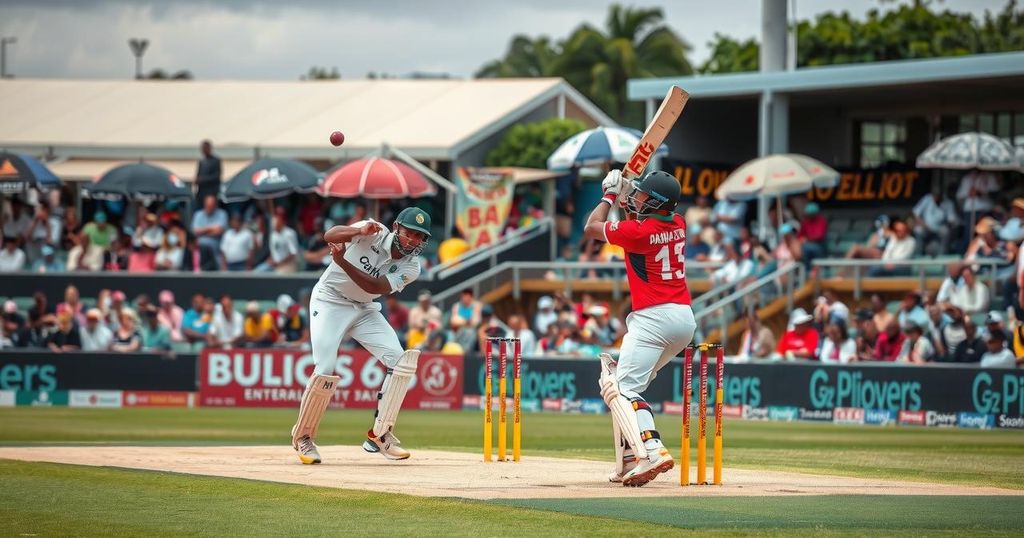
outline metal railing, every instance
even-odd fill
[[[854,299],[859,301],[862,297],[863,282],[864,278],[880,279],[918,277],[920,289],[925,289],[928,276],[937,277],[946,277],[945,272],[941,275],[928,275],[928,269],[937,267],[943,268],[952,263],[970,264],[979,267],[983,272],[987,270],[990,290],[995,293],[997,286],[997,273],[1001,266],[1007,266],[1008,262],[1004,259],[996,258],[978,258],[969,262],[957,257],[943,257],[941,258],[918,258],[906,260],[889,260],[871,259],[867,260],[838,258],[839,259],[816,259],[812,261],[812,265],[824,271],[829,269],[848,268],[852,270],[853,291]],[[879,276],[871,276],[867,274],[870,268],[889,266],[907,270],[906,274]]]
[[[499,255],[506,252],[519,245],[545,235],[549,236],[549,246],[553,247],[555,240],[555,231],[554,220],[548,216],[525,227],[510,232],[501,237],[499,241],[490,245],[477,249],[472,250],[456,258],[432,267],[419,278],[430,281],[445,279],[472,268],[476,271],[482,270],[478,265],[481,261],[489,261],[488,269],[497,265]],[[557,253],[549,252],[552,259]]]
[[[720,342],[724,345],[728,345],[728,326],[738,313],[751,306],[759,310],[780,296],[785,296],[787,300],[787,312],[793,309],[794,291],[806,284],[806,271],[803,264],[791,262],[752,282],[738,287],[731,293],[701,308],[694,307],[695,320],[698,328],[703,334],[707,334],[705,320],[714,315],[720,334]],[[747,301],[741,308],[736,308],[734,304]]]

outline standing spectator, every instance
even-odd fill
[[[172,342],[179,342],[184,341],[183,328],[183,322],[184,312],[182,308],[176,305],[174,295],[170,290],[164,290],[159,293],[158,298],[159,307],[158,314],[158,319],[161,325],[168,329]]]
[[[73,285],[68,285],[65,290],[64,298],[64,302],[57,305],[56,312],[59,314],[66,311],[71,313],[77,323],[84,323],[84,305],[80,300],[79,290]]]
[[[861,361],[873,361],[874,360],[876,346],[880,332],[875,325],[872,312],[868,309],[862,309],[857,312],[856,318],[857,322],[858,333],[855,340],[856,346],[856,360]]]
[[[191,308],[184,312],[182,319],[182,327],[181,331],[184,339],[193,349],[200,348],[206,341],[214,311],[214,304],[212,299],[208,299],[201,293],[196,293],[192,299]]]
[[[178,270],[181,268],[184,258],[184,251],[182,247],[183,239],[183,234],[173,229],[163,235],[160,247],[156,252],[155,259],[155,269],[159,271]]]
[[[80,339],[83,351],[90,352],[101,352],[110,350],[113,340],[113,333],[102,321],[102,314],[98,308],[91,308],[86,313],[86,322],[80,330]]]
[[[1012,351],[1006,347],[1005,335],[1000,332],[992,332],[985,341],[986,349],[980,358],[980,367],[985,368],[1017,368],[1017,361]]]
[[[207,194],[203,200],[203,208],[195,213],[192,218],[191,227],[192,234],[198,238],[198,246],[203,255],[217,257],[219,252],[221,237],[228,224],[228,218],[224,210],[219,208],[217,204],[217,199],[215,195]]]
[[[139,330],[143,351],[170,351],[172,348],[170,330],[160,323],[159,315],[159,311],[155,305],[148,305],[143,311],[144,320]]]
[[[196,198],[198,203],[205,200],[207,196],[218,196],[220,192],[222,175],[222,166],[220,158],[213,154],[212,143],[208,140],[202,140],[200,147],[202,157],[198,162],[195,180],[198,190]]]
[[[792,329],[785,332],[779,342],[777,348],[777,353],[787,360],[800,359],[815,360],[819,342],[818,332],[812,327],[813,317],[801,308],[796,308],[791,315]]]
[[[826,328],[826,338],[823,340],[819,357],[820,361],[824,363],[838,363],[845,364],[857,360],[857,344],[849,335],[845,321],[837,320],[828,324]]]
[[[943,198],[941,189],[935,186],[931,193],[922,198],[913,208],[913,214],[917,221],[914,231],[917,243],[925,254],[934,256],[944,254],[947,250],[953,231],[959,221],[955,206],[951,200]]]
[[[888,239],[881,258],[883,265],[873,267],[868,271],[868,275],[873,277],[894,276],[909,274],[909,270],[905,267],[900,267],[886,262],[909,260],[914,255],[916,247],[916,241],[909,231],[908,225],[903,220],[895,220],[892,225],[892,236]]]
[[[980,337],[977,333],[977,328],[974,322],[969,316],[964,316],[963,322],[965,337],[955,348],[952,358],[952,362],[965,363],[976,363],[980,361],[982,356],[986,351],[987,346],[985,340]]]
[[[141,336],[137,330],[138,318],[134,310],[126,307],[120,311],[118,320],[119,326],[114,335],[113,342],[111,346],[112,351],[124,353],[131,353],[138,352],[142,346]]]
[[[505,336],[508,338],[520,338],[520,349],[522,354],[528,356],[537,353],[537,339],[534,333],[530,330],[526,321],[525,317],[519,314],[510,315],[508,322],[509,328]]]
[[[64,272],[65,266],[61,260],[56,258],[54,248],[49,245],[43,245],[40,250],[41,257],[35,263],[32,268],[32,272],[43,273],[47,273]]]
[[[14,237],[3,236],[3,247],[0,251],[0,272],[15,272],[24,270],[26,262],[26,256],[24,252],[17,247],[17,239]]]
[[[743,225],[747,207],[745,202],[733,202],[726,199],[721,199],[714,205],[711,213],[710,220],[724,237],[733,240],[738,240],[740,237],[740,230]]]
[[[906,337],[902,346],[897,360],[900,362],[906,362],[916,364],[922,364],[928,362],[932,362],[935,358],[935,350],[929,338],[924,336],[924,331],[921,325],[913,321],[908,321],[903,328]]]
[[[222,238],[220,249],[228,271],[244,271],[252,269],[255,246],[255,242],[252,231],[247,227],[243,227],[242,216],[238,213],[233,213],[230,218],[229,225]],[[322,234],[316,234],[317,238]]]
[[[61,233],[61,220],[57,217],[52,215],[49,207],[46,203],[41,201],[37,207],[35,216],[25,233],[27,239],[25,247],[26,255],[31,262],[37,261],[41,256],[42,247],[47,246],[54,247],[59,244]]]
[[[901,302],[900,309],[897,316],[897,321],[900,326],[905,326],[910,322],[912,322],[920,327],[926,327],[929,321],[927,312],[922,305],[921,295],[915,292],[911,292],[906,294]]]
[[[472,289],[466,288],[461,292],[459,301],[452,306],[451,317],[460,317],[466,321],[467,326],[475,329],[481,322],[482,313],[481,310],[481,303],[475,299]]]
[[[297,270],[297,258],[299,253],[298,240],[295,231],[286,225],[285,212],[284,208],[278,207],[275,211],[272,229],[269,240],[269,258],[254,270],[262,272],[293,273]]]
[[[804,215],[800,222],[800,229],[799,236],[802,242],[803,260],[806,266],[810,267],[812,259],[822,258],[828,255],[827,241],[826,237],[828,225],[826,218],[820,214],[820,209],[817,203],[809,201],[804,208]]]
[[[70,311],[62,311],[57,316],[57,331],[50,334],[46,341],[46,345],[51,351],[61,353],[61,352],[76,351],[80,350],[82,346],[78,325],[75,322],[74,317]]]
[[[761,324],[760,319],[755,310],[750,309],[746,316],[747,326],[741,337],[741,342],[738,356],[745,360],[750,360],[765,359],[769,358],[776,347],[776,343],[775,338],[771,330]]]
[[[410,327],[415,326],[425,326],[431,322],[439,328],[441,327],[443,314],[439,308],[432,303],[432,295],[429,290],[425,289],[419,292],[417,304],[410,309],[408,317]]]
[[[999,239],[1005,241],[1012,243],[1017,244],[1024,240],[1024,198],[1015,198],[1010,206],[1011,217],[1001,228],[998,235]]]
[[[243,338],[244,324],[245,320],[241,313],[234,310],[232,298],[225,293],[220,299],[218,307],[213,317],[208,336],[210,346],[229,348],[233,347]]]
[[[884,332],[889,325],[890,322],[896,319],[894,315],[888,311],[886,303],[879,294],[876,293],[871,296],[870,302],[873,315],[872,319],[878,333]]]
[[[893,362],[897,360],[907,337],[901,331],[897,320],[894,319],[889,322],[884,331],[878,337],[873,360],[889,362]]]

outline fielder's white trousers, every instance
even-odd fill
[[[645,391],[659,370],[691,343],[696,327],[694,316],[690,306],[677,304],[662,304],[632,312],[626,318],[627,332],[623,339],[616,371],[620,393],[629,398],[639,397]]]
[[[314,373],[320,375],[336,375],[335,368],[338,358],[338,349],[343,339],[350,336],[390,369],[396,365],[404,350],[395,331],[380,312],[382,306],[377,302],[347,304],[317,299],[315,291],[310,301],[310,332],[312,349],[315,362]]]

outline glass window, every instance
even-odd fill
[[[862,124],[862,142],[869,143],[877,143],[881,142],[881,125],[878,123],[872,123],[866,122]]]
[[[906,139],[906,124],[902,121],[866,121],[861,123],[860,158],[862,167],[866,168],[877,167],[893,162],[906,163],[905,143]]]
[[[995,134],[993,114],[978,114],[978,130],[982,132],[991,134]]]

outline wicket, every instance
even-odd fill
[[[697,453],[697,485],[708,485],[706,474],[706,443],[708,372],[708,351],[716,350],[715,397],[714,415],[715,421],[715,431],[713,445],[713,484],[722,485],[722,463],[723,409],[724,347],[720,344],[702,343],[692,344],[685,349],[682,373],[682,426],[680,478],[680,486],[690,485],[690,427],[693,355],[695,351],[699,352],[700,369],[699,373],[698,414],[699,427]]]
[[[506,447],[508,432],[507,409],[507,348],[509,343],[513,344],[513,431],[512,450],[514,462],[519,462],[521,458],[521,357],[521,342],[519,338],[507,338],[493,337],[487,339],[484,360],[484,402],[483,453],[485,462],[492,462],[493,428],[493,418],[492,414],[493,398],[492,370],[493,348],[496,342],[499,347],[498,353],[499,371],[498,391],[499,403],[498,432],[498,461],[507,461]]]

